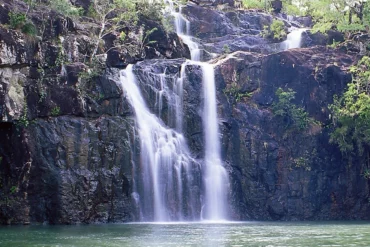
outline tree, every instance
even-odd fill
[[[92,59],[96,56],[101,43],[105,37],[109,34],[117,32],[120,24],[127,23],[136,24],[137,20],[137,14],[135,2],[131,0],[93,0],[92,5],[90,8],[91,14],[100,25],[100,29],[95,46],[91,55],[90,59]]]
[[[334,28],[340,31],[351,31],[364,30],[366,25],[364,15],[367,14],[367,0],[296,0],[298,1],[284,0],[284,10],[290,14],[309,15],[313,17],[315,24],[312,30],[314,32],[318,31],[324,33],[328,30]]]
[[[346,154],[356,153],[361,157],[366,149],[369,153],[370,143],[370,57],[365,56],[358,62],[357,66],[353,66],[351,69],[353,76],[353,81],[348,86],[348,88],[341,98],[334,96],[334,103],[329,107],[332,113],[332,118],[334,127],[334,131],[332,132],[330,141],[337,144],[342,152]]]
[[[302,130],[306,129],[313,120],[309,116],[307,112],[301,107],[299,107],[292,103],[295,97],[296,92],[289,88],[286,92],[282,88],[278,88],[276,94],[278,98],[277,102],[273,104],[272,109],[275,116],[280,117],[287,123],[287,127],[292,127],[297,129]]]

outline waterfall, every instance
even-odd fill
[[[204,179],[205,183],[205,206],[203,212],[203,218],[205,219],[214,221],[227,219],[226,208],[227,197],[228,177],[227,171],[225,169],[222,165],[222,161],[220,155],[220,137],[218,127],[216,94],[214,70],[211,64],[203,63],[202,67],[203,75],[203,93],[204,97],[203,126],[205,134],[205,175]]]
[[[289,49],[296,48],[300,48],[301,46],[302,33],[306,31],[306,29],[302,29],[304,28],[300,29],[297,29],[290,32],[287,36],[287,40],[286,40],[280,44],[282,44],[282,49],[286,50]]]
[[[181,6],[179,6],[179,12],[177,12],[173,2],[172,0],[164,0],[167,5],[167,11],[174,17],[175,21],[175,29],[177,34],[189,48],[191,55],[191,60],[196,61],[200,61],[201,57],[201,55],[198,43],[194,42],[192,37],[190,33],[190,23],[181,13]]]
[[[201,57],[199,46],[190,35],[190,23],[181,13],[181,6],[177,13],[172,0],[166,0],[168,10],[174,18],[176,31],[178,35],[189,48],[191,53],[191,60],[183,63],[177,78],[168,79],[165,71],[161,73],[147,72],[145,68],[141,73],[139,82],[135,76],[133,65],[129,65],[126,69],[121,71],[120,78],[120,84],[135,114],[137,134],[140,140],[140,162],[136,161],[133,170],[133,189],[132,198],[141,221],[164,221],[197,220],[202,219],[216,221],[227,219],[227,203],[228,177],[220,156],[220,136],[218,128],[216,93],[214,70],[213,66],[207,63],[200,62]],[[204,132],[205,152],[203,167],[192,157],[183,134],[183,84],[186,77],[185,67],[189,65],[197,65],[201,67],[203,75],[202,79],[204,104],[202,119]],[[155,93],[155,111],[157,115],[151,113],[139,88],[140,81],[145,82],[145,86]],[[165,101],[167,105],[172,106],[174,114],[170,114],[167,125],[163,122],[162,109]],[[202,196],[200,189],[202,184],[201,179],[203,179],[204,191]],[[146,74],[144,80],[142,74]]]
[[[178,35],[189,48],[191,53],[192,64],[196,64],[201,66],[203,75],[203,86],[204,106],[202,120],[203,118],[203,123],[205,147],[205,159],[204,157],[205,171],[204,177],[205,197],[204,206],[202,212],[202,217],[205,219],[214,221],[227,219],[226,211],[228,182],[228,175],[222,164],[222,161],[220,155],[220,137],[218,129],[217,108],[216,96],[215,79],[213,66],[207,63],[198,62],[201,60],[201,56],[199,46],[193,39],[190,33],[190,23],[181,13],[181,6],[179,7],[179,11],[177,12],[172,0],[165,0],[169,11],[175,20],[175,28]]]
[[[133,66],[129,65],[126,69],[121,71],[120,78],[120,84],[130,104],[133,108],[136,117],[137,127],[140,140],[140,167],[136,168],[140,174],[132,177],[139,177],[140,181],[134,184],[140,184],[142,188],[134,188],[133,198],[139,205],[144,218],[139,220],[169,221],[176,220],[193,220],[198,218],[194,210],[196,202],[195,198],[200,196],[193,195],[195,192],[191,189],[193,177],[199,166],[191,156],[184,137],[181,133],[167,127],[156,115],[152,114],[148,108],[137,84],[137,81],[133,72]],[[183,202],[184,197],[187,201]]]

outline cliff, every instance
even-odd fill
[[[132,221],[139,217],[133,198],[133,167],[140,153],[133,112],[118,84],[120,69],[135,63],[134,70],[149,106],[156,110],[156,90],[160,85],[149,85],[152,74],[164,73],[171,78],[179,78],[182,63],[190,56],[188,48],[176,34],[165,28],[164,24],[145,16],[140,16],[137,25],[127,25],[120,28],[126,37],[125,46],[117,46],[121,33],[115,32],[106,36],[96,62],[89,57],[94,51],[100,24],[88,17],[68,18],[45,6],[29,12],[27,18],[36,26],[37,34],[31,35],[9,26],[11,12],[27,13],[28,5],[21,1],[1,0],[0,10],[0,224],[50,223],[61,224]],[[189,3],[181,10],[191,23],[191,33],[197,38],[203,51],[203,60],[210,59],[215,68],[219,121],[222,144],[222,157],[230,177],[230,213],[233,220],[312,220],[369,219],[369,180],[362,176],[362,167],[342,155],[336,145],[329,143],[329,137],[331,120],[328,105],[332,103],[334,95],[342,93],[352,78],[348,68],[358,61],[362,51],[357,41],[336,49],[325,46],[332,38],[306,33],[304,39],[304,48],[282,51],[278,44],[261,36],[264,26],[271,24],[274,16],[262,12],[219,8],[206,3],[198,5]],[[200,107],[203,101],[200,66],[188,64],[185,68],[184,93],[184,132],[192,153],[198,160],[203,156],[203,133]],[[292,104],[304,108],[311,120],[306,128],[298,129],[291,125],[289,119],[276,115],[272,107],[279,101],[276,92],[280,88],[297,92]],[[165,100],[160,117],[170,127],[171,106]],[[305,24],[308,19],[299,19],[291,23],[280,16],[286,27]],[[76,5],[89,9],[90,1],[75,1]],[[137,38],[144,33],[148,33],[147,42]],[[200,190],[200,183],[193,190]]]

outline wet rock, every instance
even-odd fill
[[[345,169],[347,162],[342,159],[339,149],[328,142],[328,130],[321,127],[331,123],[327,107],[332,101],[333,95],[341,93],[351,79],[348,69],[359,57],[349,55],[344,52],[336,51],[323,47],[316,47],[308,49],[296,49],[266,56],[242,52],[232,54],[216,63],[216,80],[219,93],[219,110],[223,125],[228,127],[221,128],[222,132],[223,155],[231,170],[233,217],[244,220],[259,220],[263,219],[280,220],[307,220],[368,218],[369,205],[365,203],[369,187],[359,172],[360,166]],[[321,125],[312,124],[306,130],[298,131],[291,128],[282,120],[273,115],[271,107],[276,100],[275,91],[280,87],[284,89],[291,88],[296,92],[294,103],[304,108],[314,120],[321,121]],[[341,176],[350,177],[345,181],[339,181]],[[343,187],[352,188],[351,192],[343,191]],[[344,213],[343,208],[348,208]]]
[[[17,30],[0,27],[0,141],[0,224],[26,224],[35,222],[57,224],[104,222],[123,222],[137,219],[138,212],[131,198],[133,190],[132,164],[137,162],[140,153],[132,110],[125,98],[120,82],[120,69],[135,62],[134,70],[148,106],[159,116],[168,127],[174,128],[175,100],[171,94],[184,68],[183,89],[183,131],[193,155],[199,161],[204,156],[202,112],[203,98],[201,65],[194,63],[181,66],[189,56],[189,50],[174,33],[168,33],[160,23],[140,18],[140,28],[121,27],[132,50],[118,47],[119,32],[105,36],[100,48],[108,52],[98,56],[97,64],[89,57],[96,43],[94,37],[99,31],[99,26],[86,16],[80,22],[64,17],[43,6],[29,15],[33,23],[44,30],[33,39]],[[369,183],[361,176],[363,170],[342,157],[337,147],[329,143],[330,120],[328,106],[335,94],[341,94],[351,79],[348,69],[363,53],[367,38],[365,34],[360,34],[336,49],[319,46],[343,39],[339,32],[331,32],[328,37],[307,32],[304,37],[304,46],[308,48],[275,53],[279,48],[260,37],[264,26],[271,24],[273,16],[260,12],[228,9],[234,1],[198,1],[199,6],[190,3],[182,10],[191,23],[191,32],[201,44],[204,59],[213,59],[215,54],[228,53],[212,61],[215,66],[219,120],[222,144],[222,158],[231,178],[230,211],[232,219],[255,220],[369,219]],[[279,87],[296,91],[294,104],[303,107],[315,121],[302,131],[290,127],[288,120],[274,116],[271,107],[277,99],[275,92]],[[26,11],[26,4],[21,1],[4,0],[0,8],[0,23],[9,23],[8,12],[16,7],[20,11]],[[285,20],[285,26],[311,26],[308,18],[290,18],[278,15]],[[144,45],[139,42],[139,34],[153,29],[148,42]],[[202,191],[201,175],[195,179],[193,191]],[[158,104],[163,77],[168,88],[162,91],[162,105]],[[75,5],[88,9],[89,1],[75,0]],[[213,5],[207,9],[200,5]]]

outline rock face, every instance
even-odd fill
[[[119,85],[119,69],[136,62],[134,69],[148,104],[157,113],[156,94],[159,85],[149,85],[147,73],[165,73],[174,78],[180,77],[181,65],[189,55],[189,50],[176,34],[166,32],[163,25],[149,19],[139,19],[144,29],[124,30],[133,45],[130,51],[113,47],[118,35],[108,35],[104,40],[108,53],[100,58],[103,65],[92,70],[85,58],[85,54],[91,54],[95,40],[90,34],[96,32],[100,26],[88,19],[83,22],[74,21],[46,8],[40,8],[29,17],[39,29],[44,22],[43,32],[34,38],[0,25],[0,224],[26,224],[36,222],[58,224],[105,222],[123,222],[137,219],[138,213],[131,196],[133,189],[132,167],[139,155],[132,109],[123,97],[124,93]],[[363,51],[360,38],[335,50],[321,46],[331,42],[330,38],[307,34],[304,43],[308,48],[279,52],[279,45],[261,38],[261,32],[274,18],[261,12],[240,10],[226,11],[216,7],[225,4],[232,6],[234,1],[195,1],[182,9],[191,24],[191,32],[199,41],[204,50],[203,59],[210,59],[214,54],[230,53],[214,60],[218,101],[219,123],[222,134],[222,155],[231,180],[230,201],[230,218],[237,220],[306,220],[329,219],[370,219],[369,182],[361,175],[363,171],[356,161],[343,158],[337,147],[329,143],[330,115],[328,108],[335,94],[341,94],[351,78],[347,68],[358,60]],[[201,110],[203,101],[200,65],[185,65],[183,105],[184,119],[184,132],[194,158],[201,159],[204,155]],[[289,120],[273,115],[272,106],[277,100],[275,93],[278,88],[296,91],[294,104],[303,107],[313,120],[307,129],[299,130],[289,127]],[[0,8],[0,24],[9,24],[8,13],[13,10],[26,11],[26,5],[21,1],[4,1]],[[170,127],[175,126],[171,117],[171,105],[164,99],[160,117]],[[143,48],[132,38],[139,33],[154,29],[149,38],[154,41]],[[76,5],[88,8],[89,1],[75,0]],[[330,36],[339,41],[341,36],[336,33]],[[293,23],[285,21],[286,27],[297,24]]]
[[[346,69],[357,59],[344,53],[321,47],[307,49],[293,50],[262,57],[252,53],[236,53],[218,63],[216,73],[220,96],[220,109],[223,128],[223,154],[231,169],[234,215],[237,219],[270,220],[364,219],[368,219],[369,205],[367,201],[369,196],[369,181],[361,176],[361,165],[357,166],[342,157],[336,146],[329,143],[328,136],[331,122],[328,109],[334,94],[340,94],[351,79]],[[279,87],[285,89],[292,88],[296,93],[294,103],[303,107],[316,122],[310,124],[308,128],[302,131],[289,127],[287,120],[274,116],[270,106],[277,100],[275,92]],[[230,92],[230,87],[234,87],[237,93],[224,95],[220,92]]]

